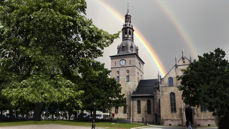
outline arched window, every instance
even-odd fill
[[[126,47],[125,49],[125,46],[122,46],[122,51],[125,51]]]
[[[127,29],[125,29],[125,35],[127,35]]]
[[[115,113],[118,114],[118,106],[116,106],[115,109]]]
[[[137,113],[140,114],[141,114],[141,101],[139,100],[137,100]]]
[[[127,37],[128,31],[127,33],[127,29],[125,29],[125,32],[124,37]]]
[[[119,74],[116,79],[117,82],[120,82],[120,79]]]
[[[120,80],[120,75],[119,77],[120,72],[118,71],[117,70],[117,74],[116,81],[119,82]]]
[[[137,79],[139,83],[139,72],[137,72]]]
[[[123,114],[126,114],[127,112],[127,106],[124,106],[123,109]]]
[[[147,100],[147,113],[150,114],[151,114],[151,101],[149,100]]]
[[[130,80],[129,75],[126,75],[126,82],[129,82]]]
[[[168,81],[169,86],[173,86],[173,79],[174,78],[170,77],[169,76]]]
[[[129,82],[130,80],[129,74],[129,70],[125,71],[127,72],[126,77],[126,82]]]
[[[176,112],[176,104],[175,93],[171,92],[170,95],[170,100],[171,108],[171,112],[174,113]]]

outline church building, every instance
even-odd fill
[[[138,53],[139,49],[134,42],[134,29],[131,20],[131,16],[128,11],[125,17],[125,22],[122,29],[122,40],[121,44],[117,46],[117,55],[110,56],[111,60],[111,77],[115,78],[121,85],[122,89],[122,93],[125,94],[126,100],[126,106],[120,107],[112,107],[111,113],[115,114],[114,119],[125,119],[131,122],[137,122],[152,123],[157,124],[179,126],[184,126],[187,120],[191,122],[194,126],[215,126],[215,119],[212,114],[213,113],[207,111],[204,107],[191,107],[183,102],[182,97],[182,91],[179,91],[178,87],[180,83],[176,76],[182,75],[182,69],[186,68],[192,60],[184,56],[183,51],[181,56],[177,61],[175,58],[175,64],[166,75],[162,79],[159,75],[158,78],[152,79],[144,80],[144,62],[141,58]]]

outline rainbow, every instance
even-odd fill
[[[180,36],[181,36],[184,41],[184,42],[190,51],[193,57],[195,58],[197,57],[197,53],[194,48],[195,48],[191,39],[188,35],[187,31],[186,33],[184,27],[179,22],[176,18],[175,16],[169,8],[167,4],[162,0],[152,0],[156,2],[156,3],[162,10],[168,18],[172,23],[178,32]]]
[[[141,42],[152,58],[156,65],[159,70],[160,73],[163,77],[166,73],[166,71],[163,65],[157,55],[154,51],[152,47],[151,47],[149,42],[144,38],[138,30],[138,29],[134,27],[135,33],[134,31],[136,38],[137,36],[137,39]],[[112,8],[107,4],[99,0],[96,1],[99,3],[109,11],[121,21],[124,22],[124,20],[123,16],[118,13],[117,11]]]

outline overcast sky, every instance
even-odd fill
[[[215,48],[219,47],[226,51],[228,60],[229,48],[229,0],[129,0],[130,13],[132,16],[132,23],[141,33],[149,43],[161,61],[167,71],[169,71],[174,64],[175,60],[175,57],[180,58],[181,56],[181,51],[184,50],[184,54],[188,57],[193,56],[193,52],[198,55],[201,55],[205,52],[213,51]],[[87,17],[92,19],[95,25],[102,29],[111,33],[115,33],[121,30],[123,23],[110,11],[99,2],[104,2],[123,16],[126,14],[128,0],[86,0],[88,5],[87,12]],[[159,71],[152,58],[146,50],[141,42],[135,38],[136,45],[139,46],[139,55],[145,62],[144,70],[146,79],[155,78]],[[105,64],[105,66],[110,69],[110,56],[117,54],[117,45],[121,43],[121,39],[119,38],[109,47],[105,49],[103,58],[98,59]]]

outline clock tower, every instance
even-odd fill
[[[125,17],[125,22],[122,29],[122,40],[121,44],[117,46],[117,54],[112,56],[110,56],[111,60],[111,77],[115,78],[121,85],[122,89],[122,93],[124,93],[126,98],[126,105],[128,106],[120,107],[116,107],[112,108],[112,113],[115,113],[115,118],[124,118],[128,120],[130,120],[132,112],[131,109],[131,94],[135,91],[139,81],[144,78],[143,77],[143,73],[144,75],[143,68],[144,64],[143,60],[139,57],[138,52],[138,48],[134,43],[134,30],[133,26],[131,22],[131,16],[128,11]]]

